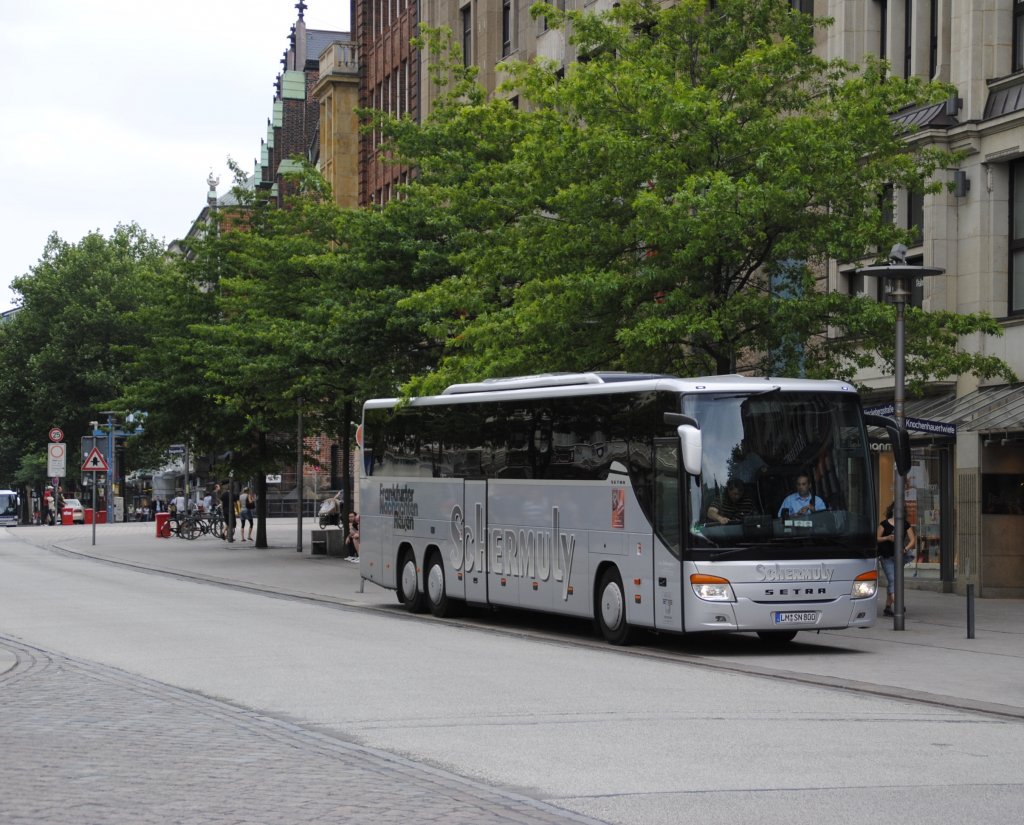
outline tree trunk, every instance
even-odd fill
[[[267,510],[266,499],[267,485],[265,472],[261,470],[256,474],[255,483],[257,500],[256,505],[256,536],[255,547],[265,549],[267,545],[266,531],[266,514]],[[267,449],[266,434],[261,431],[258,435],[258,447],[259,459],[258,466],[262,469],[265,465]]]

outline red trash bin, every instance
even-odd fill
[[[169,519],[169,513],[163,512],[155,513],[156,529],[156,537],[170,538],[170,530],[165,528]]]
[[[84,524],[92,524],[94,512],[92,508],[84,508],[83,512],[84,514]]]
[[[74,512],[72,507],[64,507],[61,511],[61,525],[73,525],[74,521]]]

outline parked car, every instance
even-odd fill
[[[78,499],[70,498],[64,498],[62,504],[62,511],[70,508],[72,511],[72,519],[74,523],[84,523],[85,519],[84,514],[84,508]]]

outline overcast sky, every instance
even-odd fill
[[[0,156],[4,164],[0,202],[0,310],[17,302],[8,284],[37,264],[51,231],[71,243],[96,229],[107,237],[118,223],[135,222],[166,243],[185,234],[205,202],[209,171],[220,177],[220,194],[230,189],[229,156],[251,171],[272,110],[273,86],[296,14],[295,0],[0,0],[0,59],[7,90],[0,126]],[[348,31],[349,0],[307,0],[307,28]]]

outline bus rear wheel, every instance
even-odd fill
[[[448,597],[443,563],[438,553],[434,552],[429,557],[426,567],[426,599],[428,608],[433,615],[440,618],[448,617],[455,614],[455,606],[452,600]]]
[[[627,645],[632,637],[632,629],[626,621],[626,601],[620,575],[615,567],[608,567],[602,575],[596,596],[595,617],[600,631],[605,640],[614,645]]]
[[[413,552],[406,552],[403,556],[399,568],[399,576],[398,587],[399,599],[408,611],[414,613],[421,613],[425,611],[426,607],[424,594],[418,584],[418,573]]]

